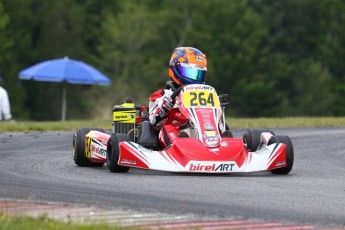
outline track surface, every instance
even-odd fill
[[[243,218],[262,221],[278,221],[283,223],[304,224],[311,224],[322,227],[345,227],[345,127],[327,128],[287,129],[273,129],[276,134],[287,134],[293,141],[295,152],[295,162],[292,172],[286,176],[273,175],[269,172],[229,175],[192,175],[158,172],[135,169],[131,169],[125,174],[118,174],[110,173],[106,166],[99,168],[85,168],[77,167],[72,160],[71,145],[73,132],[41,132],[19,133],[0,133],[0,198],[4,198],[60,202],[84,204],[107,208],[126,208],[136,210],[182,214],[192,213],[203,216],[218,216],[222,218]],[[245,130],[233,129],[234,137],[241,137]]]

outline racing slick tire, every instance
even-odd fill
[[[111,172],[121,172],[126,173],[129,169],[129,167],[119,165],[118,163],[120,150],[119,149],[119,143],[123,141],[131,141],[130,136],[126,134],[120,133],[114,133],[116,134],[112,134],[108,141],[107,145],[107,149],[106,160],[108,168]]]
[[[276,169],[271,170],[271,173],[274,174],[280,174],[284,175],[289,173],[291,170],[293,166],[294,160],[294,152],[293,145],[291,140],[288,136],[282,135],[277,135],[276,137],[275,135],[276,143],[284,143],[286,146],[286,159],[287,165],[284,167]]]
[[[225,130],[221,135],[222,138],[233,138],[233,135],[228,125],[228,124],[225,123]],[[219,130],[221,133],[220,127]]]
[[[265,129],[249,129],[244,133],[243,137],[243,141],[246,147],[249,151],[256,151],[258,148],[260,144],[260,141],[261,133],[266,132],[267,132],[271,133],[274,137],[275,133],[271,130]]]
[[[73,148],[73,159],[76,164],[81,167],[92,167],[92,166],[97,167],[101,167],[105,164],[104,163],[92,162],[85,156],[85,135],[91,131],[92,130],[102,132],[104,133],[104,130],[100,128],[80,128],[73,136],[73,144],[72,142]]]
[[[226,137],[224,138],[233,138],[233,135],[231,131],[229,130],[227,130],[223,132],[221,136],[222,138]]]

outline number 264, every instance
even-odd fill
[[[198,93],[194,92],[190,92],[191,97],[190,104],[192,106],[200,106],[198,105],[205,106],[214,106],[214,102],[213,93],[210,93],[208,96],[203,92]]]

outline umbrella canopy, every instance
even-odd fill
[[[67,58],[63,58],[61,59],[57,59],[45,61],[34,65],[26,69],[22,70],[19,74],[19,78],[25,80],[47,81],[56,82],[65,82],[73,84],[90,84],[109,85],[111,82],[111,80],[99,71],[93,67],[83,62]]]
[[[91,85],[95,84],[104,85],[110,85],[111,81],[109,78],[93,67],[81,61],[70,59],[66,57],[61,59],[48,60],[34,65],[23,70],[19,74],[19,79],[26,80],[44,81],[53,82],[61,82],[75,84],[86,84]],[[65,120],[66,112],[66,85],[65,83],[63,88],[62,105],[62,113],[61,120]]]

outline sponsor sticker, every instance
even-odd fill
[[[197,85],[192,85],[184,87],[184,90],[206,90],[215,92],[215,89],[212,87],[208,85],[204,85],[196,84]]]
[[[135,123],[136,113],[136,111],[124,111],[122,112],[113,112],[113,121],[127,123]]]
[[[237,164],[233,163],[190,163],[189,166],[188,165],[190,171],[201,172],[229,172],[233,171],[234,167]]]
[[[280,161],[278,162],[277,162],[275,166],[277,167],[282,166],[286,164],[286,161]]]
[[[214,126],[210,123],[205,123],[204,125],[204,129],[207,131],[209,131],[214,130]]]
[[[206,139],[205,143],[209,146],[214,146],[218,143],[218,139],[216,138],[210,138]]]
[[[205,131],[203,135],[203,138],[208,139],[219,139],[220,136],[217,134],[216,135],[216,131]]]
[[[221,145],[223,147],[227,147],[228,145],[228,143],[226,142],[221,142],[220,146]]]
[[[122,164],[133,165],[137,165],[137,162],[133,160],[130,160],[124,159],[119,162]]]
[[[92,152],[96,154],[100,155],[104,157],[106,156],[106,150],[99,146],[94,146],[96,145],[92,144]]]
[[[210,137],[211,136],[212,137],[216,135],[216,132],[214,131],[206,131],[204,132],[206,137]]]
[[[219,152],[219,149],[217,148],[212,148],[211,151],[215,152]]]

